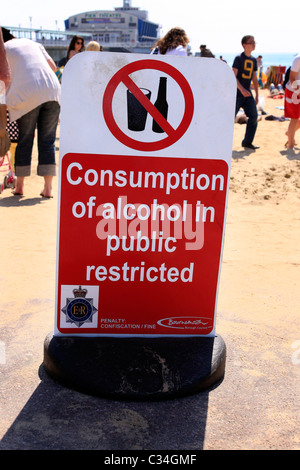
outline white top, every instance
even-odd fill
[[[295,81],[294,80],[293,86],[293,88],[289,80],[288,84],[287,82],[286,89],[287,87],[290,91],[294,91],[297,87],[298,84],[299,87],[300,81],[300,54],[298,54],[294,59],[291,67],[291,71],[297,72]],[[299,82],[297,83],[296,82],[297,80]]]
[[[6,52],[8,61],[11,71],[11,82],[9,87],[6,92],[6,101],[7,107],[10,113],[10,120],[14,121],[32,110],[43,103],[50,101],[56,101],[60,103],[60,84],[56,75],[50,67],[47,61],[50,57],[43,46],[40,44],[24,38],[25,39],[13,39],[5,43]]]
[[[185,46],[180,45],[175,48],[170,48],[167,50],[165,55],[172,55],[187,56],[187,52],[186,48],[183,47]],[[159,49],[157,54],[160,55],[160,52]],[[154,52],[154,50],[150,52],[153,54]]]
[[[181,44],[174,49],[169,48],[166,53],[166,55],[172,55],[187,56],[187,52],[186,48],[184,48]]]

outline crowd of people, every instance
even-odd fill
[[[40,194],[44,198],[52,198],[52,181],[56,173],[55,150],[55,141],[60,109],[60,83],[56,73],[58,67],[42,45],[25,38],[16,38],[6,29],[0,27],[0,94],[6,92],[5,103],[0,104],[0,147],[2,153],[6,151],[7,134],[10,124],[15,123],[18,130],[18,136],[14,159],[14,169],[17,181],[13,195],[20,196],[24,195],[24,180],[31,172],[31,160],[34,137],[37,128],[38,158],[37,174],[44,178],[44,186]],[[246,34],[241,41],[243,51],[235,57],[232,67],[237,83],[236,115],[242,107],[246,116],[246,128],[242,146],[253,150],[260,148],[253,144],[257,126],[257,108],[259,97],[259,86],[256,69],[261,65],[262,56],[256,58],[252,55],[255,48],[255,38]],[[290,76],[285,88],[285,97],[284,116],[289,119],[287,148],[293,149],[295,145],[295,133],[300,127],[300,55],[297,55],[291,65]],[[152,49],[151,54],[187,56],[189,40],[185,31],[181,28],[171,28],[164,37],[160,38]],[[97,41],[92,41],[85,47],[84,37],[75,35],[70,42],[66,57],[59,62],[58,66],[62,67],[77,54],[85,51],[102,51],[102,47]],[[202,43],[200,50],[200,57],[215,58],[214,54]],[[252,93],[252,85],[254,89],[254,97]]]

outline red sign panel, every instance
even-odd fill
[[[223,231],[227,187],[228,167],[226,161],[182,158],[121,156],[117,155],[66,154],[62,160],[58,267],[58,295],[57,330],[64,334],[129,335],[207,335],[214,330],[215,309]]]

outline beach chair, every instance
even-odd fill
[[[271,84],[274,84],[276,88],[279,84],[282,85],[284,76],[285,74],[286,67],[284,66],[271,66],[267,77],[266,87],[269,88]]]

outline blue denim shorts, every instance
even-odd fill
[[[37,107],[17,120],[19,134],[18,143],[15,154],[15,172],[16,176],[30,176],[31,172],[31,167],[32,151],[35,134],[37,128],[38,163],[37,174],[41,176],[45,176],[49,175],[56,176],[55,145],[56,133],[60,110],[60,106],[58,102],[54,101],[49,101]]]

